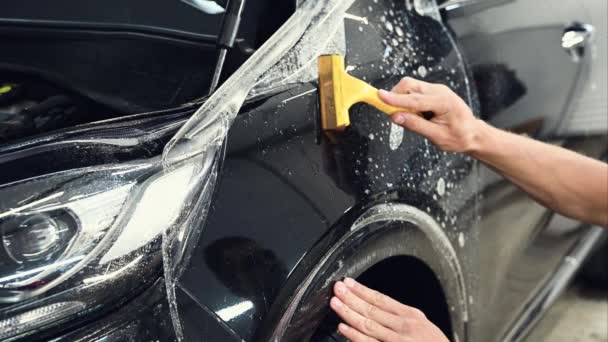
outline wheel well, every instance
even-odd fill
[[[379,262],[368,269],[357,278],[358,281],[407,305],[415,307],[424,312],[428,319],[440,328],[447,337],[453,336],[449,309],[445,295],[441,285],[431,268],[418,258],[410,256],[395,256]]]

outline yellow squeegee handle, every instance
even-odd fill
[[[347,97],[345,100],[347,108],[358,102],[364,102],[389,115],[390,115],[400,112],[414,113],[420,115],[421,114],[406,108],[402,108],[390,105],[384,102],[378,95],[378,89],[363,81],[357,78],[345,73],[342,86],[343,88],[343,94]]]

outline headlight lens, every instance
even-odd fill
[[[170,168],[163,168],[159,157],[151,161],[117,166],[107,166],[66,171],[25,180],[0,186],[0,325],[3,331],[0,338],[9,338],[103,303],[109,298],[120,298],[160,271],[160,250],[162,233],[176,222],[196,191],[192,185],[208,171],[209,165],[200,159],[191,159]],[[45,319],[29,320],[43,312]]]
[[[70,214],[60,212],[58,213],[44,213],[29,215],[24,218],[17,217],[2,224],[2,245],[8,255],[15,265],[34,264],[40,261],[49,260],[68,244],[74,236],[74,228],[75,224]]]

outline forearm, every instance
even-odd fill
[[[479,121],[474,138],[469,151],[472,156],[489,165],[525,191],[542,204],[564,215],[590,223],[608,227],[608,165],[601,162],[559,147],[543,143],[498,129]]]

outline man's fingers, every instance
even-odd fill
[[[377,342],[379,341],[375,339],[365,335],[353,328],[343,323],[338,324],[338,329],[341,334],[349,340],[353,342]]]
[[[334,286],[334,292],[339,299],[350,308],[365,317],[371,319],[388,328],[395,331],[400,329],[402,325],[402,320],[397,316],[363,300],[356,295],[351,291],[349,291],[347,286],[342,282],[338,281]]]
[[[400,94],[383,90],[380,90],[378,94],[381,99],[388,104],[406,109],[412,112],[424,112],[431,111],[440,114],[447,113],[445,101],[445,97],[433,95],[417,93],[405,94]]]
[[[398,336],[396,332],[390,330],[371,319],[363,316],[351,309],[338,298],[334,296],[330,301],[330,306],[349,326],[357,330],[363,334],[381,341],[393,341],[397,340]]]
[[[382,309],[398,316],[406,315],[410,313],[412,308],[401,303],[377,291],[370,289],[350,278],[346,278],[344,282],[354,294],[361,298],[361,299]]]
[[[422,81],[409,77],[405,77],[393,87],[391,91],[393,92],[405,94],[414,93],[427,93],[432,86],[432,84]]]

